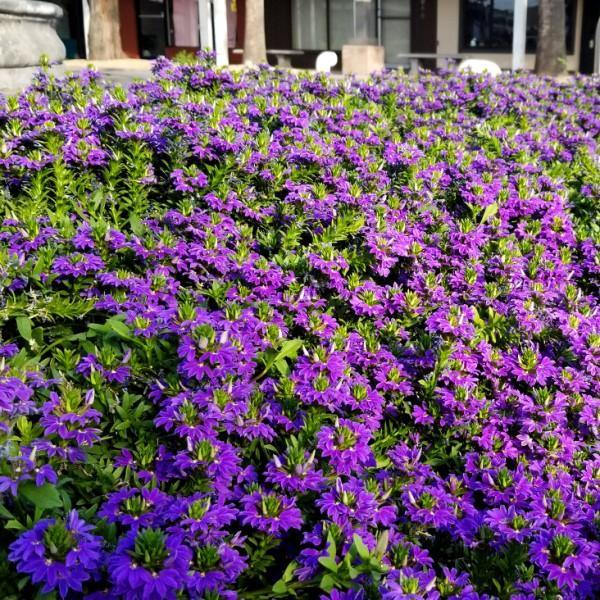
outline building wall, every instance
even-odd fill
[[[459,53],[460,17],[460,10],[461,0],[438,0],[438,20],[437,24],[438,46],[437,53]],[[581,30],[583,1],[577,0],[573,54],[568,55],[567,60],[568,69],[574,71],[579,70],[579,60],[581,40]],[[511,69],[512,53],[494,53],[476,52],[472,57],[490,60],[498,64],[503,69]],[[533,69],[535,62],[535,54],[528,53],[525,58],[526,68]]]
[[[138,34],[137,27],[137,17],[135,4],[135,0],[119,0],[120,30],[122,49],[126,57],[131,58],[139,58]]]

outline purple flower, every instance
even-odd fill
[[[597,568],[600,545],[596,543],[588,543],[576,535],[571,535],[566,532],[544,532],[531,544],[530,553],[533,562],[539,566],[547,575],[549,579],[555,581],[560,588],[575,589],[580,582],[584,580]]]
[[[77,367],[76,371],[89,377],[94,372],[100,373],[108,382],[113,383],[123,384],[127,382],[130,376],[131,370],[129,366],[125,364],[114,364],[108,368],[102,365],[96,356],[92,354],[88,354],[81,361]],[[126,363],[130,357],[131,353],[129,350],[123,357],[123,363]]]
[[[164,518],[163,513],[171,501],[169,496],[157,489],[140,488],[125,488],[108,496],[106,501],[98,512],[98,516],[105,518],[110,523],[116,522],[135,528],[154,526],[160,525]]]
[[[342,354],[337,352],[329,354],[317,351],[311,360],[301,357],[296,364],[293,376],[298,394],[302,397],[305,402],[319,404],[325,406],[336,406],[346,391],[345,383],[345,373],[347,365]]]
[[[404,507],[412,521],[416,523],[437,528],[447,527],[454,523],[455,519],[452,503],[452,498],[448,493],[433,486],[429,486],[412,485],[406,487],[403,495]]]
[[[183,589],[192,554],[191,550],[183,543],[180,535],[166,535],[158,529],[145,528],[132,530],[121,539],[115,552],[109,556],[107,564],[110,577],[114,585],[115,593],[133,600],[164,600],[175,599],[177,592]]]
[[[354,589],[343,591],[333,589],[329,594],[320,596],[320,600],[364,600],[367,598],[366,593],[363,589]]]
[[[337,419],[334,427],[323,427],[317,435],[317,446],[321,451],[322,455],[327,458],[336,472],[341,475],[348,475],[353,472],[359,472],[366,466],[375,466],[375,461],[368,443],[371,437],[369,430],[364,425],[348,419]]]
[[[13,519],[39,527],[38,497],[51,500],[54,486],[89,518],[100,519],[112,554],[108,570],[100,558],[87,566],[66,559],[82,545],[60,519],[51,522],[30,550],[55,595],[130,598],[267,596],[283,572],[298,595],[318,598],[331,584],[333,600],[367,597],[473,599],[509,591],[518,600],[559,595],[570,600],[599,597],[598,526],[600,319],[597,283],[600,270],[594,218],[599,127],[598,80],[577,76],[568,83],[521,73],[493,78],[443,71],[406,79],[389,70],[365,80],[302,76],[265,67],[237,73],[215,68],[206,52],[193,61],[156,60],[151,78],[122,88],[107,85],[91,69],[60,81],[42,72],[23,95],[0,101],[0,186],[11,208],[0,222],[0,496]],[[384,566],[369,573],[356,535]],[[1,572],[9,579],[36,562],[19,559]],[[343,562],[352,545],[362,557]],[[334,574],[329,551],[342,561]]]
[[[9,454],[5,459],[4,471],[10,474],[0,476],[0,493],[9,489],[13,496],[17,496],[18,491],[18,487],[21,482],[33,480],[37,486],[41,486],[46,483],[56,484],[58,480],[58,476],[54,468],[49,464],[42,464],[46,458],[42,453],[38,452],[38,448],[42,448],[43,442],[36,441],[36,446],[32,448],[25,446],[18,447],[19,454]]]
[[[388,579],[381,591],[382,600],[415,600],[423,598],[429,600],[438,600],[439,594],[435,588],[436,576],[434,570],[419,570],[412,568],[405,568],[399,571],[397,579],[393,580]]]
[[[102,539],[89,532],[94,528],[78,517],[77,511],[72,510],[65,519],[45,519],[38,521],[32,529],[22,534],[10,547],[9,560],[16,563],[17,570],[30,576],[33,583],[42,585],[42,592],[47,593],[58,590],[61,597],[65,598],[70,591],[82,592],[84,583],[96,575],[103,562]]]
[[[180,530],[188,531],[195,537],[200,536],[206,543],[221,539],[223,528],[236,520],[238,511],[229,504],[223,503],[213,503],[211,496],[198,493],[181,500],[165,512],[167,519],[178,519],[177,526]]]
[[[99,257],[93,254],[87,253],[76,253],[69,256],[60,256],[56,258],[53,264],[53,272],[59,275],[78,277],[98,272],[104,269],[105,265],[103,260]]]
[[[67,392],[63,398],[54,392],[50,392],[50,398],[42,407],[43,416],[40,421],[47,436],[56,435],[63,440],[72,440],[79,446],[90,446],[99,441],[100,429],[88,425],[100,422],[101,413],[90,406],[94,400],[94,390],[90,390],[82,397],[74,391]]]
[[[501,542],[512,541],[523,542],[529,535],[531,531],[530,523],[527,517],[516,509],[514,506],[502,506],[498,508],[489,510],[485,519],[486,524],[497,534]]]
[[[10,358],[18,353],[18,348],[16,344],[8,343],[10,344],[0,344],[0,357]]]
[[[277,484],[284,492],[303,493],[309,491],[318,491],[323,487],[325,480],[322,471],[316,469],[314,462],[315,457],[313,452],[310,456],[301,449],[292,447],[284,457],[274,456],[273,461],[268,464],[265,479],[270,482]]]
[[[221,592],[236,581],[238,577],[247,567],[247,562],[236,550],[225,543],[215,545],[209,544],[201,544],[195,548],[187,580],[187,587],[191,594],[201,598],[207,592]]]
[[[385,306],[382,301],[382,289],[371,281],[368,281],[354,289],[350,298],[350,304],[353,310],[359,315],[365,315],[373,317],[381,317],[385,312]]]
[[[377,505],[374,495],[366,491],[361,481],[357,479],[351,479],[345,483],[338,479],[333,489],[322,494],[316,502],[317,507],[331,519],[337,525],[344,528],[352,528],[352,523],[367,524],[373,522]]]
[[[548,357],[539,355],[535,348],[526,347],[521,352],[513,354],[507,361],[508,368],[517,379],[530,385],[545,385],[546,381],[555,375],[556,369],[552,362]]]
[[[34,412],[35,408],[35,403],[31,400],[34,394],[34,390],[21,380],[15,377],[0,377],[0,415],[4,412],[3,416],[12,417],[22,414],[28,414]]]
[[[303,521],[301,512],[296,506],[295,499],[272,492],[255,491],[241,498],[243,509],[239,512],[243,523],[271,535],[280,535],[291,529],[300,529]]]
[[[230,483],[233,477],[238,473],[240,460],[233,446],[229,444],[208,439],[201,439],[197,441],[188,438],[187,450],[177,453],[172,465],[179,470],[183,476],[193,473],[201,474],[209,479],[211,486],[218,490],[226,488]]]

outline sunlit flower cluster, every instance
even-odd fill
[[[580,77],[566,83],[525,75],[485,76],[423,73],[414,80],[390,71],[365,81],[260,69],[234,72],[216,69],[207,54],[192,62],[156,61],[153,78],[124,88],[107,86],[94,70],[58,81],[44,71],[21,96],[0,101],[0,553],[0,588],[7,598],[35,597],[38,592],[71,599],[304,599],[340,600],[597,598],[600,593],[600,482],[599,431],[600,321],[598,300],[600,80]]]

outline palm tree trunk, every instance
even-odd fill
[[[566,69],[565,18],[565,0],[539,0],[538,13],[538,32],[535,73],[555,76],[564,73]]]
[[[264,20],[264,0],[246,0],[245,11],[244,55],[244,62],[247,64],[263,64],[267,62]]]
[[[119,0],[91,0],[90,15],[89,47],[90,59],[97,60],[106,60],[122,58],[123,54],[121,45],[120,28]]]

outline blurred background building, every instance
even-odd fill
[[[514,0],[265,0],[265,34],[268,61],[276,65],[277,51],[298,51],[289,55],[292,67],[313,68],[316,56],[325,49],[341,53],[342,46],[354,41],[375,43],[384,47],[386,65],[397,66],[406,62],[397,54],[410,53],[465,54],[494,61],[503,68],[510,68]],[[216,39],[221,33],[219,24],[226,21],[229,62],[236,63],[243,62],[244,30],[246,0],[226,0],[226,19],[215,20],[214,0],[118,0],[122,48],[125,55],[134,58],[153,58],[160,55],[172,56],[182,50],[195,50],[199,48],[215,48]],[[568,69],[588,73],[593,71],[595,30],[600,14],[600,0],[566,0],[565,27]],[[89,21],[89,0],[56,0],[66,11],[58,32],[65,43],[68,57],[87,57],[86,34]],[[538,0],[527,0],[526,66],[532,69],[535,58]]]

